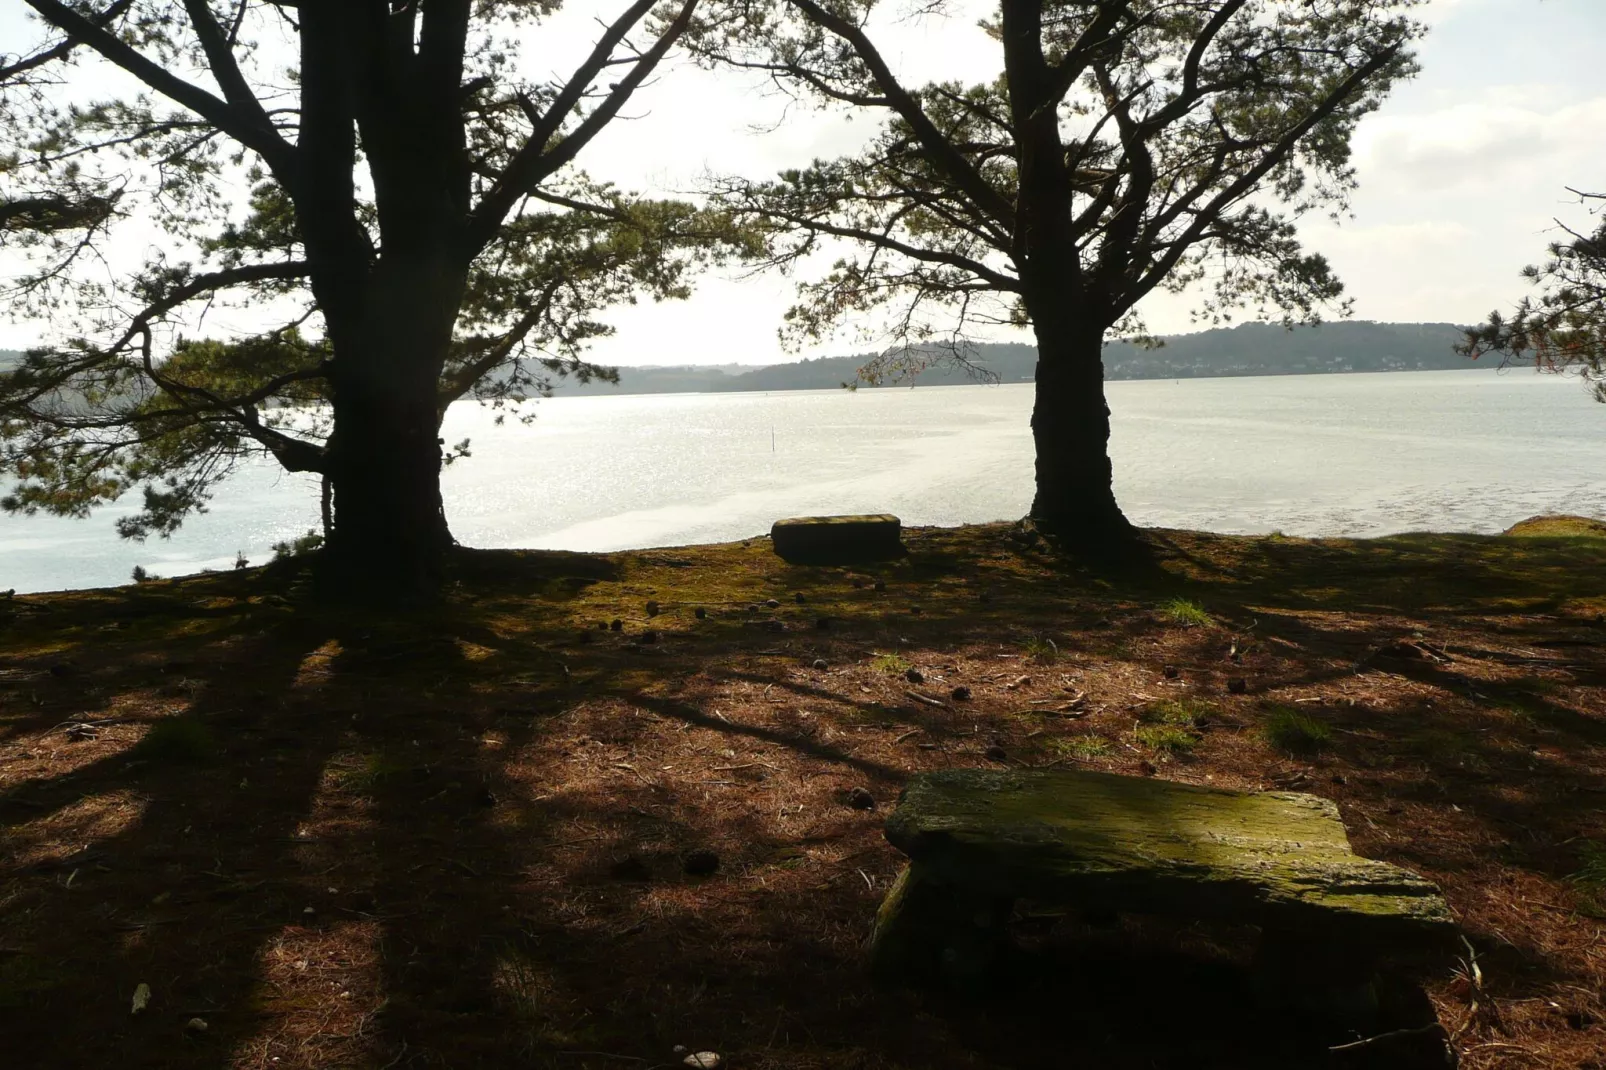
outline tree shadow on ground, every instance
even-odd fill
[[[733,1065],[775,1067],[1320,1066],[1324,1048],[1311,1034],[1254,1012],[1232,950],[1196,934],[1057,927],[1008,993],[959,1002],[871,988],[863,975],[862,940],[900,861],[879,835],[881,817],[911,770],[988,762],[982,750],[1003,738],[1014,762],[1038,763],[1020,670],[1022,637],[1112,621],[1079,642],[1075,657],[1098,660],[1102,634],[1137,651],[1172,634],[1145,609],[1158,595],[1204,581],[1172,576],[1126,587],[1101,577],[1055,577],[1007,550],[968,551],[956,568],[941,540],[922,540],[909,560],[873,570],[798,568],[734,550],[692,582],[675,552],[597,558],[575,555],[475,556],[442,607],[426,613],[361,618],[283,599],[284,579],[245,574],[42,602],[8,633],[0,737],[6,859],[0,866],[0,1025],[23,1066],[485,1066],[620,1067],[679,1063],[674,1046],[722,1051]],[[1438,851],[1387,838],[1389,807],[1443,806],[1431,784],[1446,781],[1478,829],[1523,825],[1545,840],[1512,863],[1552,881],[1567,868],[1555,798],[1510,798],[1511,785],[1586,783],[1549,756],[1515,756],[1479,723],[1438,724],[1428,709],[1395,704],[1334,714],[1338,743],[1307,767],[1314,778],[1345,770],[1341,798],[1362,852],[1442,872],[1474,893],[1481,840],[1460,831]],[[1341,681],[1351,639],[1300,619],[1301,665],[1276,678],[1281,688]],[[1595,721],[1540,691],[1476,685],[1494,701],[1529,701],[1535,724],[1593,748]],[[1511,972],[1569,980],[1550,948],[1512,943]],[[925,684],[862,667],[871,651],[919,653]],[[140,756],[159,724],[201,725],[200,740]],[[1425,688],[1465,687],[1453,669],[1426,662],[1404,674]],[[1470,739],[1417,755],[1401,742],[1449,726]],[[62,722],[102,720],[98,739],[67,740]],[[1267,597],[1264,579],[1236,604],[1217,587],[1209,603],[1247,607]],[[154,991],[149,1011],[131,1016],[128,1001],[140,982]],[[970,706],[945,694],[960,679],[978,691]],[[714,873],[687,872],[698,851],[718,859]],[[1204,660],[1223,637],[1188,634]],[[857,787],[877,808],[848,805]],[[957,665],[962,644],[986,649]]]

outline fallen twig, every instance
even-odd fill
[[[1406,1037],[1425,1035],[1438,1031],[1443,1032],[1438,1022],[1427,1025],[1394,1030],[1359,1040],[1329,1047],[1330,1052],[1342,1052],[1356,1050]]]

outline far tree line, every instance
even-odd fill
[[[1341,208],[1354,184],[1349,145],[1357,123],[1415,70],[1412,0],[999,0],[985,22],[998,74],[981,83],[906,84],[878,40],[885,18],[943,7],[921,0],[611,0],[559,79],[529,74],[510,42],[541,43],[557,4],[548,0],[347,0],[24,0],[40,32],[34,48],[0,56],[0,244],[28,265],[4,287],[13,312],[53,322],[59,333],[0,378],[0,470],[11,482],[6,509],[80,516],[131,492],[145,507],[118,525],[127,537],[169,533],[204,504],[241,459],[260,454],[325,481],[325,574],[354,593],[430,591],[452,543],[438,488],[441,467],[461,451],[438,438],[445,407],[460,398],[507,406],[545,393],[555,378],[609,379],[617,373],[586,360],[587,343],[608,333],[606,309],[632,300],[684,298],[700,268],[731,260],[795,271],[824,246],[848,250],[823,275],[802,277],[785,332],[816,339],[859,317],[881,316],[898,342],[864,370],[873,379],[944,353],[963,364],[974,327],[1005,322],[1034,332],[1036,487],[1029,520],[1079,551],[1115,550],[1132,537],[1112,491],[1102,351],[1109,338],[1141,334],[1137,306],[1156,289],[1192,291],[1207,318],[1237,311],[1303,323],[1344,307],[1340,280],[1295,234],[1300,217]],[[766,177],[724,176],[694,199],[649,198],[587,178],[586,149],[676,54],[720,70],[759,72],[800,102],[864,113],[876,130],[863,152]],[[1585,315],[1598,237],[1573,236],[1538,273],[1555,287],[1467,341],[1474,350],[1537,348],[1549,361],[1599,360]],[[279,321],[251,338],[187,339],[174,327],[197,307],[247,300]],[[108,280],[108,240],[131,227],[164,233],[159,251]],[[98,98],[98,84],[137,84],[137,91]]]

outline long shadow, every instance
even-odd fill
[[[92,680],[100,692],[145,692],[150,653],[193,663],[181,712],[153,710],[126,723],[150,725],[141,742],[48,740],[48,746],[100,748],[101,755],[67,776],[28,784],[7,796],[33,803],[7,810],[11,858],[0,877],[6,889],[6,956],[0,959],[0,1035],[5,1035],[8,1066],[228,1066],[232,1049],[257,1029],[258,962],[274,935],[300,918],[306,898],[296,886],[294,838],[340,726],[287,699],[324,637],[314,625],[272,625],[242,641],[223,643],[177,636],[133,644],[125,672],[110,664]],[[149,986],[150,1005],[138,1015],[130,1012],[139,985]],[[113,615],[129,607],[110,601]],[[75,837],[91,846],[73,851]],[[192,1018],[207,1026],[185,1028]]]
[[[127,654],[50,681],[61,702],[16,713],[29,744],[62,713],[116,710],[118,696],[175,686],[164,662],[183,660],[195,694],[170,696],[182,719],[209,727],[217,749],[186,765],[113,745],[116,725],[69,780],[37,776],[6,790],[5,935],[0,948],[0,1026],[26,1066],[546,1066],[567,1068],[679,1065],[675,1045],[721,1051],[733,1066],[1296,1066],[1313,1050],[1246,1006],[1241,976],[1205,935],[1054,931],[1036,965],[999,999],[953,1004],[867,986],[859,946],[900,861],[879,835],[880,811],[853,811],[834,796],[843,784],[897,785],[907,771],[814,736],[783,718],[717,718],[703,699],[648,690],[672,674],[745,684],[942,731],[944,715],[882,708],[790,676],[786,659],[733,661],[732,647],[763,645],[738,607],[688,636],[664,634],[652,654],[611,633],[581,640],[566,603],[625,571],[595,559],[536,554],[506,587],[493,557],[470,562],[462,588],[440,612],[379,622],[263,611],[248,628],[130,640]],[[1385,718],[1422,715],[1402,707],[1341,713],[1333,758],[1366,771],[1339,792],[1349,813],[1377,818],[1456,769],[1457,751],[1484,763],[1491,780],[1457,783],[1457,799],[1477,820],[1528,821],[1546,840],[1524,863],[1552,878],[1565,870],[1545,803],[1500,795],[1517,759],[1490,740],[1407,753],[1380,726]],[[1018,605],[1064,620],[1101,580],[1078,577],[1045,601],[1001,564],[976,572],[995,600],[947,605],[911,620],[854,619],[826,637],[787,633],[788,649],[904,632],[923,640],[964,619],[978,637],[1019,637]],[[1541,693],[1514,688],[1491,697],[1526,701],[1536,724],[1592,747],[1591,721]],[[1463,863],[1453,852],[1361,833],[1365,852],[1446,872]],[[1322,674],[1348,671],[1351,637],[1300,621],[1299,640]],[[1289,614],[1323,602],[1303,593],[1267,600],[1262,577],[1240,600]],[[1455,664],[1420,663],[1403,674],[1426,687],[1462,687]],[[1569,784],[1588,780],[1540,756],[1522,775]],[[919,553],[887,574],[911,587],[936,568]],[[1106,609],[1179,584],[1154,582],[1097,597]],[[130,1016],[128,999],[140,981],[154,990],[150,1011]],[[863,613],[888,612],[868,590],[843,597]],[[1547,965],[1540,949],[1519,949],[1510,960],[1523,970]],[[697,851],[717,856],[714,873],[686,872]],[[785,587],[819,579],[776,567]],[[966,710],[966,720],[1001,723],[1005,715]],[[109,834],[98,831],[119,806],[125,821]],[[114,621],[106,607],[74,627]]]

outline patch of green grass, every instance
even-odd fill
[[[1606,917],[1606,843],[1584,840],[1580,849],[1582,867],[1567,879],[1578,889],[1581,906],[1586,913],[1596,917]]]
[[[1150,704],[1140,714],[1140,719],[1146,723],[1186,727],[1194,726],[1200,722],[1208,719],[1216,713],[1216,706],[1203,700],[1192,698],[1183,699],[1162,701]]]
[[[873,669],[888,674],[898,675],[907,671],[911,666],[909,662],[901,656],[895,653],[877,653],[871,659],[870,664]]]
[[[388,781],[407,771],[408,767],[379,752],[357,756],[354,764],[339,763],[334,770],[334,782],[342,789],[358,795],[370,794]]]
[[[154,723],[132,750],[130,755],[138,760],[164,764],[202,763],[214,756],[217,748],[215,737],[210,728],[200,721],[181,716],[163,719]]]
[[[1049,743],[1050,748],[1068,758],[1083,761],[1091,761],[1109,756],[1113,751],[1113,744],[1106,737],[1090,734],[1054,738]]]
[[[1213,623],[1213,619],[1199,603],[1184,598],[1172,598],[1160,604],[1157,611],[1160,617],[1168,622],[1186,627],[1207,626]]]
[[[1033,635],[1023,645],[1024,652],[1033,660],[1040,663],[1051,663],[1057,660],[1059,656],[1059,649],[1052,639],[1043,636]]]
[[[1161,724],[1138,724],[1134,730],[1134,739],[1139,743],[1162,754],[1174,756],[1186,755],[1192,752],[1199,742],[1199,737],[1193,732],[1173,725]]]
[[[1331,728],[1325,723],[1298,710],[1287,707],[1275,707],[1268,714],[1261,724],[1261,736],[1276,749],[1295,756],[1308,756],[1319,752],[1330,743],[1332,736]]]
[[[37,1005],[52,990],[70,983],[74,978],[63,966],[53,966],[42,959],[25,954],[0,956],[0,1009],[20,1009]]]

